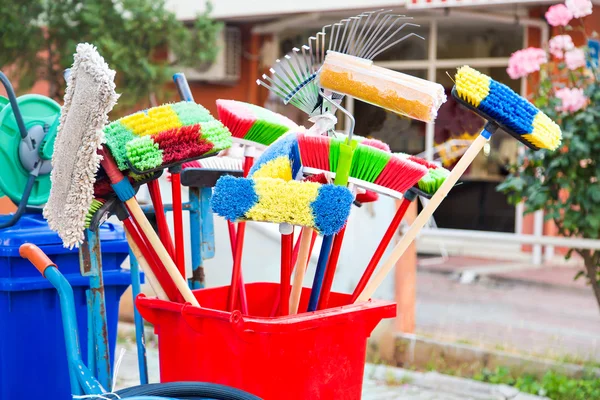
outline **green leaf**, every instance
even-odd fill
[[[585,271],[578,271],[575,275],[573,279],[573,281],[576,281],[583,276],[585,276]]]

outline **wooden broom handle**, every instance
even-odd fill
[[[292,288],[290,298],[290,315],[297,314],[301,295],[302,287],[309,255],[313,233],[313,229],[305,227],[302,230],[300,246],[298,256],[296,263]]]
[[[127,228],[125,231],[127,240],[129,244],[131,250],[137,261],[140,268],[144,273],[150,285],[158,298],[162,300],[169,301],[169,299],[165,292],[145,258],[131,236]]]
[[[427,222],[441,203],[487,142],[488,140],[483,135],[479,135],[473,142],[446,179],[414,221],[399,243],[394,248],[385,262],[372,278],[365,288],[358,297],[354,304],[369,300],[388,274],[390,272],[406,250],[414,240],[419,232]]]
[[[136,220],[147,237],[154,249],[167,272],[182,295],[186,302],[190,302],[193,306],[200,307],[199,303],[193,294],[187,283],[180,273],[170,256],[141,209],[135,198],[131,198],[125,202],[131,214]]]

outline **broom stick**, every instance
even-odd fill
[[[419,232],[427,222],[455,184],[489,140],[483,133],[487,131],[485,129],[472,143],[469,148],[456,165],[443,183],[415,220],[401,240],[394,248],[386,261],[358,297],[354,303],[367,301],[377,289],[416,237]]]
[[[127,227],[125,230],[126,236],[129,246],[139,265],[141,269],[146,276],[148,282],[158,298],[162,300],[168,301],[169,299],[164,290],[158,281],[156,276],[150,267],[148,262],[135,242],[132,237]]]
[[[299,251],[297,260],[295,265],[295,269],[292,288],[290,296],[290,314],[297,314],[299,305],[304,277],[306,272],[306,268],[310,254],[311,247],[311,243],[316,236],[313,234],[314,230],[312,228],[304,227],[301,234]]]
[[[109,178],[118,196],[125,204],[130,214],[134,219],[150,243],[164,267],[185,300],[194,306],[199,307],[199,303],[193,294],[186,281],[181,275],[174,262],[143,212],[139,204],[135,198],[135,193],[131,185],[118,168],[112,156],[105,147],[100,153],[103,157],[101,161],[101,164]]]

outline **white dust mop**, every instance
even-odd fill
[[[115,75],[93,45],[83,42],[77,46],[73,65],[69,76],[52,158],[51,190],[49,199],[44,209],[44,215],[51,229],[57,231],[65,247],[72,248],[79,245],[84,239],[85,220],[93,199],[95,177],[101,158],[97,153],[104,140],[103,128],[108,121],[107,114],[111,111],[119,96],[116,94],[114,80]]]

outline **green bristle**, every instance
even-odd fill
[[[196,123],[208,122],[214,120],[210,113],[207,109],[200,105],[193,102],[182,101],[171,105],[172,108],[178,116],[179,119],[183,126],[198,124]]]
[[[106,139],[106,143],[120,170],[127,170],[128,168],[126,163],[127,157],[126,144],[137,137],[125,126],[118,121],[115,121],[106,126],[104,129]]]
[[[227,128],[220,121],[216,120],[205,122],[200,122],[201,130],[201,136],[205,139],[212,143],[214,146],[210,153],[217,152],[228,148],[232,146],[231,134]]]
[[[278,123],[260,119],[256,121],[248,132],[244,137],[245,140],[247,140],[265,145],[270,145],[290,129],[286,126],[282,125]]]
[[[85,229],[89,228],[91,223],[92,219],[97,211],[104,205],[104,200],[102,199],[93,199],[85,219]]]
[[[434,169],[429,169],[428,173],[424,177],[419,180],[418,185],[419,189],[428,194],[434,194],[444,182],[450,172],[443,168],[439,167]]]
[[[265,145],[269,145],[271,144],[291,128],[282,122],[282,118],[279,114],[274,113],[267,109],[251,104],[247,104],[247,105],[253,113],[256,118],[256,121],[244,137],[244,139]]]
[[[154,177],[155,173],[137,174],[133,172],[129,172],[128,175],[128,176],[136,182],[139,182],[144,180],[149,179]]]
[[[336,138],[332,138],[330,141],[329,153],[330,167],[330,171],[335,172],[337,171],[337,168],[339,160],[340,149],[340,145],[342,142],[342,140]]]
[[[134,139],[125,144],[126,150],[127,158],[131,164],[135,167],[135,169],[143,171],[152,169],[160,166],[163,162],[163,152],[159,148],[158,144],[154,142],[152,138],[148,136],[142,136]]]
[[[391,154],[369,146],[359,145],[354,152],[350,174],[351,177],[370,182],[374,182],[390,160]]]

